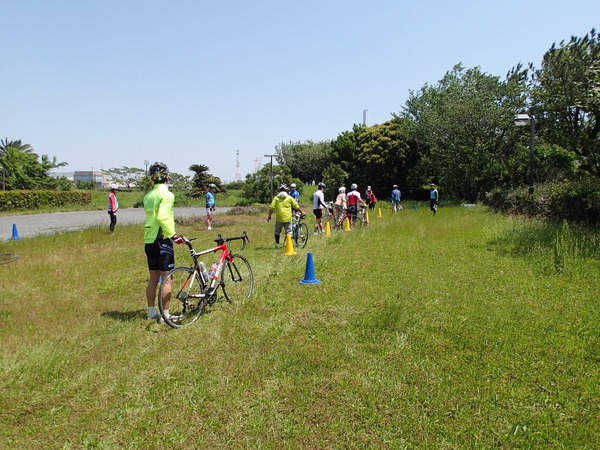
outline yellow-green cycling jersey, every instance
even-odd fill
[[[292,209],[299,209],[299,206],[295,199],[285,193],[281,193],[274,197],[272,203],[270,204],[270,208],[276,211],[276,221],[284,223],[291,222],[292,218]]]
[[[173,210],[174,202],[174,194],[169,191],[166,183],[159,183],[154,185],[153,189],[145,195],[143,202],[146,215],[146,219],[144,233],[144,241],[148,244],[155,242],[157,239],[170,238],[175,234],[175,227]]]

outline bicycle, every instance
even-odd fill
[[[231,304],[235,300],[249,298],[253,292],[254,282],[252,270],[248,261],[241,254],[232,254],[227,243],[236,240],[242,240],[243,244],[240,251],[244,249],[249,239],[245,231],[241,236],[230,238],[224,238],[220,235],[214,240],[218,246],[199,252],[194,250],[192,243],[196,238],[187,238],[185,242],[189,249],[192,259],[192,263],[190,267],[183,266],[172,269],[162,281],[159,291],[158,302],[160,313],[165,323],[174,328],[179,328],[189,325],[197,320],[202,313],[205,306],[214,304],[217,298],[217,289],[220,287],[226,300]],[[221,251],[218,263],[213,264],[209,274],[203,262],[199,261],[200,256]],[[168,309],[169,313],[164,312]]]
[[[301,220],[305,218],[305,215],[301,214],[297,211],[292,215],[292,238],[294,241],[296,246],[303,248],[305,247],[308,240],[309,233],[308,232],[308,226]]]

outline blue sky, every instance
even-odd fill
[[[555,43],[585,34],[598,25],[598,0],[460,1],[347,0],[255,1],[111,0],[0,0],[0,53],[4,67],[0,72],[0,137],[31,144],[36,151],[69,163],[62,171],[95,170],[127,166],[144,168],[144,160],[165,162],[173,171],[187,175],[190,164],[204,164],[223,180],[233,180],[236,172],[236,150],[240,151],[241,176],[254,171],[281,142],[330,140],[363,120],[363,110],[368,109],[368,125],[385,122],[406,103],[410,90],[417,91],[426,83],[434,84],[458,62],[502,78],[519,62],[540,65],[542,56]]]

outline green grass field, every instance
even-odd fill
[[[0,357],[0,448],[483,448],[600,448],[600,236],[598,232],[490,214],[482,208],[442,207],[435,218],[424,208],[374,217],[366,231],[336,232],[330,237],[310,236],[307,247],[292,257],[273,247],[272,224],[265,223],[266,215],[219,216],[214,232],[206,232],[202,223],[177,227],[181,234],[198,237],[196,249],[208,248],[218,232],[227,236],[247,231],[252,242],[243,252],[252,265],[256,283],[252,299],[231,305],[221,299],[192,326],[177,330],[147,320],[144,293],[147,278],[141,226],[117,227],[115,237],[98,228],[67,234],[0,243],[0,251],[20,254],[18,261],[0,266],[0,335],[2,350]],[[308,251],[312,252],[318,285],[302,285]],[[177,247],[176,263],[187,264],[189,257],[183,245]]]

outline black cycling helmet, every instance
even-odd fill
[[[149,173],[151,178],[155,183],[159,183],[164,182],[169,174],[169,170],[165,163],[160,162],[156,162],[149,167]]]
[[[287,186],[288,185],[282,184],[281,183],[279,190],[281,191],[279,192],[284,191],[288,192],[287,191],[289,190]]]

